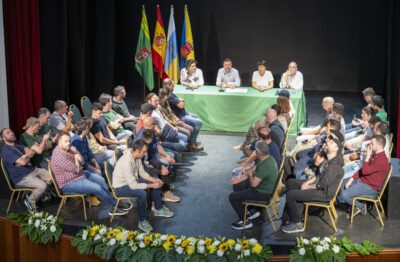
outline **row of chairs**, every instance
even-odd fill
[[[92,103],[90,99],[86,96],[83,96],[81,99],[81,108],[84,115],[84,116],[89,117],[91,117],[91,111]],[[74,113],[72,120],[74,124],[78,123],[81,120],[82,116],[82,115],[79,109],[75,104],[71,104],[68,110]]]

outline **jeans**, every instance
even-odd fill
[[[236,212],[239,218],[242,220],[244,219],[244,206],[242,202],[245,201],[251,200],[260,201],[265,201],[265,203],[270,199],[271,195],[269,194],[262,193],[258,191],[253,187],[251,187],[248,179],[245,180],[233,186],[234,193],[233,191],[229,196],[229,200],[232,206]]]
[[[349,162],[343,167],[344,171],[344,179],[348,178],[354,175],[357,171],[361,169],[362,165],[362,163],[358,160],[353,161]]]
[[[115,136],[117,140],[126,139],[130,139],[132,137],[133,133],[132,131],[124,129],[124,131]]]
[[[191,142],[195,143],[196,142],[202,125],[202,122],[196,115],[189,113],[182,117],[182,121],[183,121],[187,124],[193,127],[194,129],[192,136],[193,141]]]
[[[124,122],[123,125],[124,129],[134,132],[136,128],[136,124],[132,121],[126,121],[128,122]]]
[[[375,196],[377,195],[377,191],[372,188],[368,185],[364,183],[362,183],[360,179],[354,180],[351,185],[351,186],[346,189],[343,189],[350,178],[344,179],[341,187],[341,191],[337,198],[339,202],[343,203],[347,203],[348,205],[352,205],[354,197],[366,195],[367,196]],[[357,201],[355,201],[355,205],[357,208],[361,209],[363,208],[363,204]]]
[[[161,145],[165,148],[170,149],[174,151],[181,152],[185,151],[186,147],[186,143],[183,140],[179,139],[179,142],[173,142],[163,141]]]
[[[132,197],[136,197],[138,205],[139,221],[143,221],[147,219],[146,205],[147,199],[147,193],[145,189],[132,189],[128,186],[122,186],[124,187],[116,188],[116,194],[119,196]],[[151,191],[152,197],[153,202],[154,200],[155,208],[156,210],[160,210],[162,207],[162,200],[161,193],[160,189],[152,189]],[[147,181],[140,177],[139,178],[139,182],[142,183],[147,183]]]
[[[62,190],[64,194],[72,193],[83,194],[87,194],[94,195],[99,198],[102,202],[106,202],[113,207],[116,203],[115,199],[113,198],[104,179],[101,175],[87,171],[84,171],[85,178],[79,180],[71,181],[65,185]]]
[[[193,140],[193,136],[194,128],[191,126],[185,123],[183,123],[183,127],[179,126],[177,127],[179,132],[187,136],[188,138],[188,142],[189,144],[193,144],[194,143]]]
[[[163,147],[164,151],[169,155],[173,157],[177,162],[180,162],[182,159],[182,153],[166,148]]]
[[[115,163],[114,158],[114,151],[110,150],[105,150],[104,152],[100,153],[98,153],[94,155],[96,160],[102,168],[104,166],[104,162],[106,162],[106,161],[110,164],[114,166]]]

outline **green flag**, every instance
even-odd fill
[[[135,57],[135,67],[138,72],[142,77],[147,87],[150,91],[154,89],[153,66],[152,61],[151,46],[150,37],[147,19],[144,6],[143,5],[142,14],[141,27],[138,40]]]

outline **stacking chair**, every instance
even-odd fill
[[[114,157],[115,163],[121,158],[124,152],[122,149],[118,148],[117,147],[114,151]]]
[[[82,117],[80,112],[77,106],[73,104],[71,106],[70,104],[69,111],[73,112],[73,116],[72,118],[73,124],[77,124],[81,119]]]
[[[282,178],[283,180],[284,172],[283,167],[285,159],[284,151],[283,150],[281,161],[278,171],[280,175],[282,172],[282,176],[280,176],[278,182],[277,186],[276,193],[273,197],[274,197],[274,201],[271,203],[273,207],[274,214],[277,218],[278,214],[278,210],[277,203],[281,202],[280,201],[280,197],[283,185]]]
[[[70,198],[82,198],[84,217],[85,221],[87,221],[86,208],[85,204],[85,200],[86,194],[63,194],[60,188],[59,188],[53,173],[51,169],[51,164],[49,160],[48,167],[48,168],[51,178],[53,184],[57,194],[61,199],[60,205],[59,205],[56,216],[58,217],[59,214],[62,208],[65,204],[67,199]],[[90,202],[89,205],[90,207]]]
[[[304,202],[305,208],[304,228],[305,229],[306,229],[308,213],[308,210],[310,206],[326,208],[330,217],[332,224],[332,225],[336,233],[337,231],[337,230],[334,219],[333,218],[337,219],[338,217],[334,204],[336,200],[338,194],[342,184],[343,179],[338,185],[336,192],[333,198],[328,202]]]
[[[272,194],[269,200],[265,201],[244,201],[243,204],[245,205],[244,218],[244,223],[246,222],[247,218],[247,212],[248,206],[253,206],[258,207],[265,208],[271,224],[275,232],[276,230],[276,226],[275,228],[274,222],[271,215],[269,211],[269,207],[273,209],[274,213],[276,212],[274,206],[276,202],[276,196],[278,193],[278,186],[283,176],[283,172],[281,169],[281,171],[278,175],[278,177]]]
[[[86,96],[83,96],[81,99],[81,107],[83,112],[86,117],[91,117],[91,113],[92,111],[91,106],[92,108],[92,103],[90,99]]]
[[[117,200],[115,205],[112,210],[112,215],[110,219],[110,223],[112,222],[115,214],[116,208],[117,210],[118,205],[121,200],[133,200],[137,198],[135,197],[118,197],[112,185],[112,176],[114,168],[114,167],[107,162],[105,164],[105,173],[107,181],[108,184],[111,190],[113,197]]]
[[[34,198],[33,193],[34,189],[31,188],[14,186],[13,182],[11,181],[9,177],[8,172],[4,164],[3,159],[1,159],[1,166],[4,176],[9,188],[12,192],[9,202],[6,212],[7,213],[9,212],[14,196],[15,193],[17,193],[17,197],[16,201],[18,201],[19,197],[21,192],[25,193],[26,192],[31,192],[33,198]],[[34,203],[34,207],[36,210],[36,206]]]
[[[351,222],[352,224],[354,219],[355,201],[363,201],[372,202],[376,208],[379,219],[380,222],[382,227],[384,226],[384,222],[383,222],[381,213],[384,214],[384,209],[382,204],[381,199],[384,193],[388,183],[391,177],[392,171],[392,166],[390,166],[390,169],[381,188],[381,190],[379,191],[377,196],[361,196],[353,198],[352,209],[351,218]]]

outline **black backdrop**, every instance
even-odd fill
[[[40,5],[43,97],[44,105],[50,107],[54,100],[62,98],[72,103],[79,103],[80,96],[87,95],[94,99],[102,92],[111,92],[114,85],[121,84],[126,86],[130,96],[142,97],[143,83],[134,68],[134,55],[140,24],[140,13],[142,4],[146,4],[146,10],[152,40],[155,22],[155,4],[160,3],[166,32],[168,27],[170,3],[175,6],[175,20],[178,40],[180,44],[184,3],[188,4],[194,38],[196,57],[205,74],[206,83],[215,84],[216,72],[223,58],[230,57],[241,75],[243,84],[248,85],[257,60],[266,59],[270,69],[278,82],[282,72],[286,69],[288,60],[296,60],[305,77],[305,90],[338,90],[357,92],[368,86],[372,86],[386,98],[388,110],[395,112],[397,107],[400,70],[399,38],[400,32],[400,4],[395,0],[346,0],[332,1],[310,0],[305,1],[291,0],[249,0],[245,1],[213,0],[180,1],[92,0],[41,0]]]

